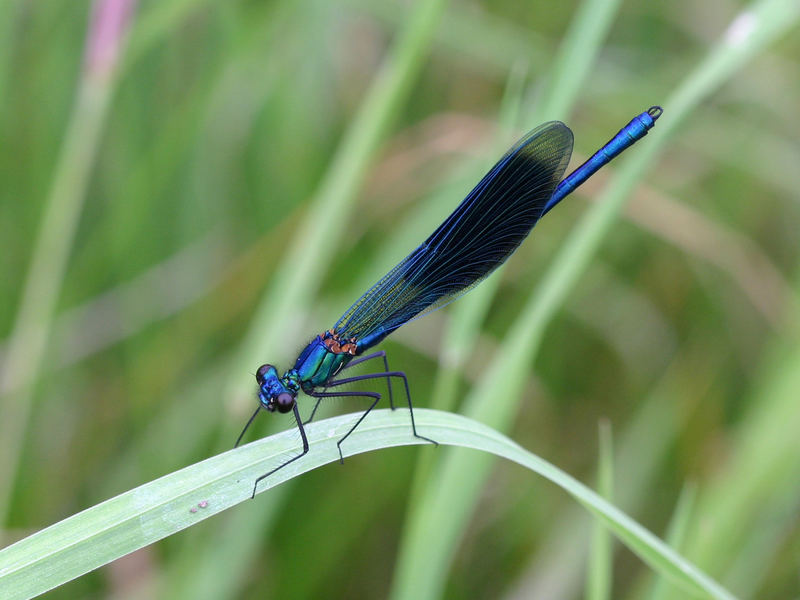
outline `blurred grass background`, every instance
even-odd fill
[[[37,3],[7,0],[0,4],[0,222],[1,256],[0,508],[3,545],[111,496],[228,447],[255,405],[253,371],[264,361],[287,367],[309,338],[329,326],[354,299],[434,228],[515,136],[549,118],[563,118],[576,133],[574,167],[637,113],[668,98],[723,39],[732,47],[749,26],[739,3],[368,2],[163,0],[159,2]],[[800,42],[796,27],[756,55],[685,117],[636,188],[582,275],[546,326],[510,416],[512,438],[585,481],[597,480],[599,421],[613,432],[613,498],[619,507],[661,536],[673,531],[687,557],[742,597],[783,598],[800,595],[800,335],[800,236],[800,122]],[[450,598],[521,598],[603,596],[603,584],[585,584],[592,520],[558,490],[511,465],[495,464],[453,542],[436,557],[436,542],[415,546],[419,501],[434,493],[447,452],[415,446],[359,457],[322,469],[53,591],[46,597],[201,598],[414,597],[415,560],[434,565],[442,581],[419,589]],[[409,373],[416,405],[431,406],[468,396],[514,329],[563,243],[624,162],[605,169],[542,222],[501,273],[464,300],[402,329],[384,343],[394,367]],[[631,554],[614,545],[611,597],[679,597]],[[96,33],[115,7],[128,8],[106,38]],[[262,417],[258,432],[290,427],[289,419]],[[629,154],[656,141],[660,125]],[[341,402],[328,411],[357,410],[359,403]]]

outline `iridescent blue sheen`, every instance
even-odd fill
[[[331,329],[319,335],[304,348],[292,368],[280,376],[274,366],[264,364],[257,372],[260,406],[268,411],[293,412],[303,443],[302,452],[256,480],[253,495],[259,481],[308,452],[308,443],[295,399],[300,391],[317,399],[342,396],[367,397],[373,403],[338,443],[341,457],[341,445],[382,397],[378,393],[365,391],[339,392],[328,389],[355,382],[381,378],[387,381],[390,404],[393,408],[391,380],[402,379],[410,413],[412,430],[416,437],[437,443],[417,434],[406,374],[390,370],[383,350],[364,356],[364,352],[377,344],[398,327],[451,302],[480,282],[504,262],[524,240],[542,216],[612,159],[645,135],[662,113],[661,107],[654,106],[636,117],[587,161],[562,181],[572,151],[573,135],[566,125],[558,121],[545,123],[532,131],[511,148],[483,178],[443,223],[419,246],[375,284],[352,305]],[[377,358],[383,358],[384,371],[351,377],[337,378],[343,369]],[[257,414],[256,410],[238,440]]]
[[[663,111],[660,106],[653,106],[633,119],[599,150],[558,185],[555,192],[546,205],[543,214],[545,214],[606,164],[640,139],[655,125],[655,121],[660,117]]]

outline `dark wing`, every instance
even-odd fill
[[[433,233],[429,238],[366,292],[336,323],[334,330],[345,339],[356,338],[359,352],[377,343],[395,329],[410,320],[445,305],[470,289],[505,261],[527,236],[542,214],[544,208],[562,177],[571,156],[573,136],[566,124],[555,121],[543,124],[521,139],[484,177],[455,210]]]

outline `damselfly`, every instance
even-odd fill
[[[564,123],[557,121],[545,123],[526,135],[491,169],[445,221],[419,246],[375,284],[351,306],[332,328],[319,335],[301,352],[293,367],[280,376],[276,368],[268,364],[262,365],[257,372],[259,406],[250,418],[236,443],[237,447],[248,427],[262,408],[270,412],[293,413],[302,441],[303,451],[255,480],[253,496],[260,481],[306,454],[309,448],[304,426],[312,420],[321,401],[333,397],[358,397],[370,399],[371,404],[337,444],[342,461],[341,445],[378,403],[382,394],[370,391],[336,391],[341,385],[385,378],[388,386],[390,407],[394,408],[391,380],[402,381],[409,410],[412,432],[415,437],[436,444],[434,440],[419,435],[416,429],[407,376],[404,372],[390,370],[384,350],[363,354],[400,326],[449,303],[476,285],[506,260],[527,236],[539,219],[604,165],[645,135],[662,113],[661,107],[654,106],[633,119],[596,153],[562,181],[562,177],[571,156],[574,135]],[[341,378],[340,373],[361,363],[379,359],[383,364],[383,371]],[[310,416],[304,423],[299,414],[296,398],[300,391],[317,400]]]

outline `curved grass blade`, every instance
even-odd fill
[[[0,588],[5,599],[13,600],[33,597],[242,502],[250,497],[253,478],[297,451],[296,432],[289,430],[213,457],[155,480],[70,517],[0,551]],[[556,467],[522,448],[498,432],[468,418],[450,413],[420,409],[416,413],[419,427],[442,443],[472,448],[504,457],[536,472],[557,484],[607,524],[619,539],[650,565],[689,590],[719,598],[732,598],[724,589],[648,531],[596,493]],[[350,414],[310,424],[307,429],[312,452],[266,480],[259,493],[312,469],[340,459],[336,443],[358,415]],[[349,455],[382,448],[421,443],[408,430],[407,415],[402,411],[380,410],[354,432],[346,449]]]

